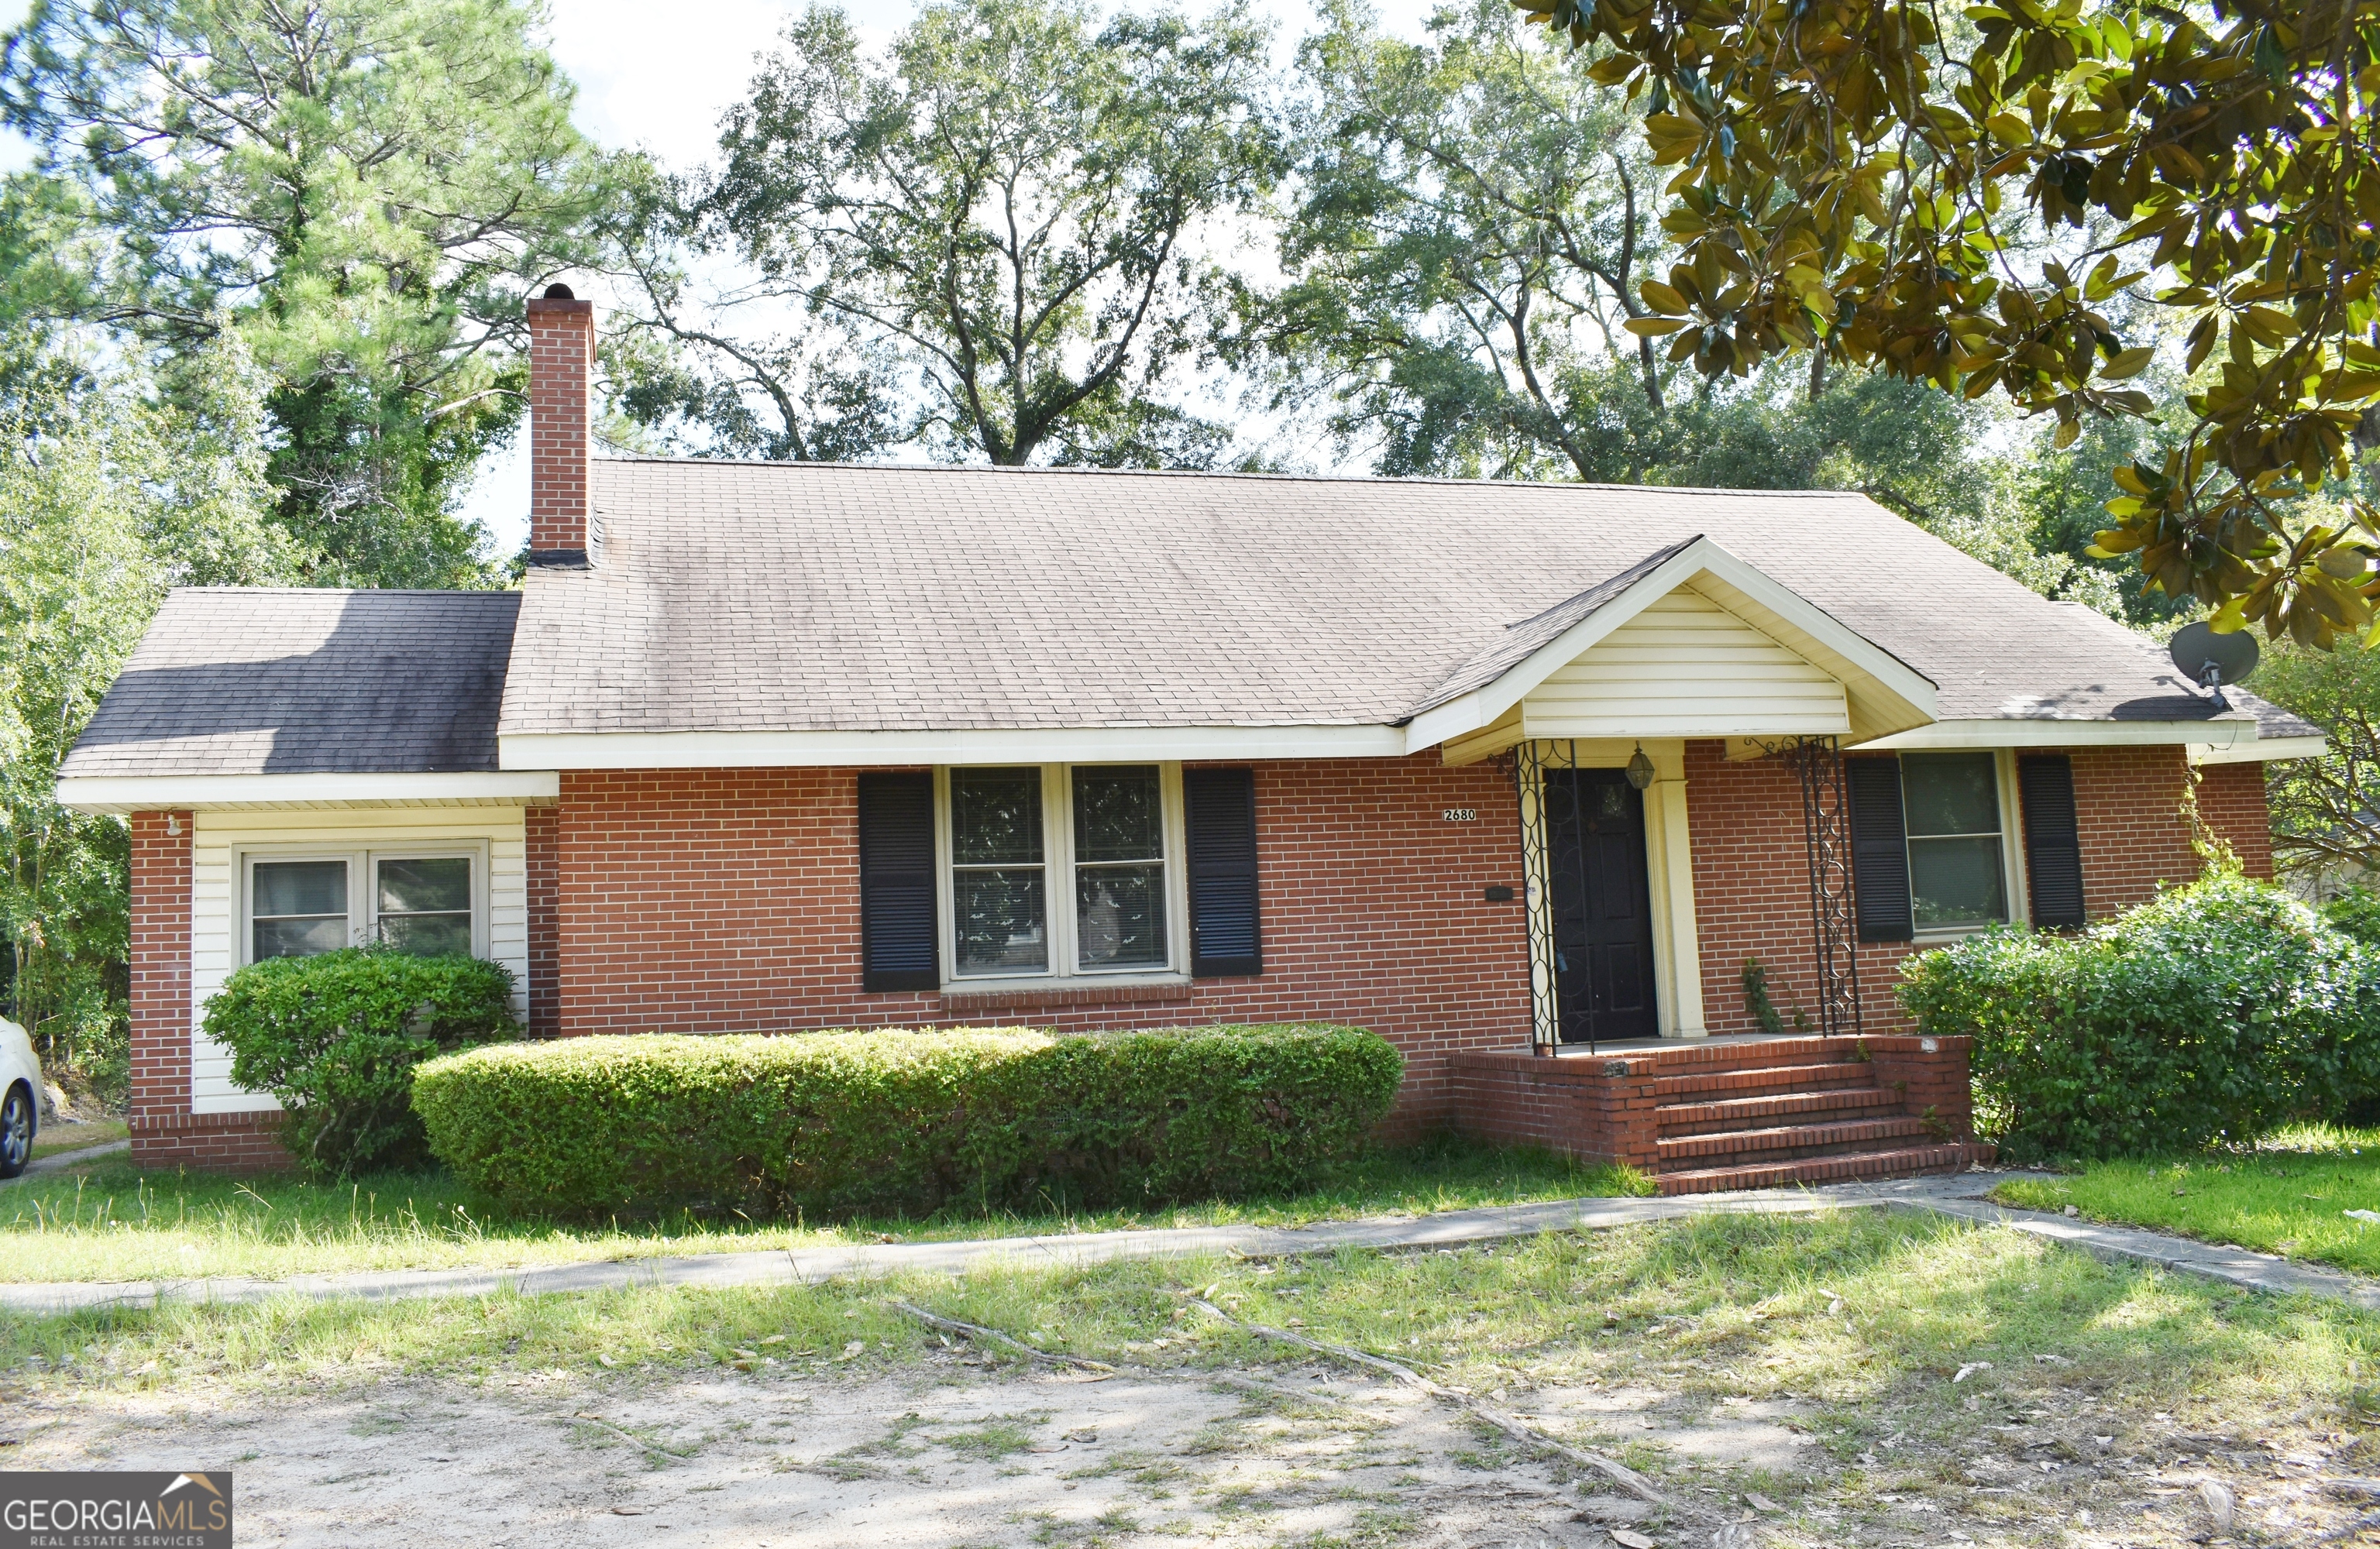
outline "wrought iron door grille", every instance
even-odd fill
[[[1828,1036],[1856,1035],[1861,1029],[1862,1010],[1856,964],[1856,924],[1852,886],[1851,829],[1847,781],[1839,739],[1828,736],[1800,738],[1777,750],[1794,767],[1802,788],[1816,970],[1818,974],[1820,1029]]]
[[[1522,741],[1514,749],[1512,770],[1520,812],[1532,1015],[1532,1052],[1541,1056],[1553,1055],[1562,1041],[1559,948],[1555,929],[1556,914],[1549,890],[1556,874],[1551,859],[1551,832],[1557,815],[1548,810],[1548,801],[1563,801],[1545,777],[1550,771],[1575,771],[1578,767],[1574,742],[1533,741]],[[1579,781],[1558,782],[1566,791],[1572,831],[1582,831]],[[1585,1015],[1588,1051],[1594,1052],[1594,1015],[1590,1005]]]

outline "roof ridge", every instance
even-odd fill
[[[827,462],[735,458],[676,457],[634,454],[596,458],[598,464],[645,465],[693,467],[754,467],[789,472],[824,470],[865,472],[1001,475],[1075,475],[1097,477],[1390,485],[1475,487],[1536,490],[1656,492],[1666,494],[1864,501],[1874,503],[1862,490],[1790,490],[1614,483],[1576,480],[1394,476],[1281,471],[1112,468],[1079,466],[1007,466],[972,464]]]

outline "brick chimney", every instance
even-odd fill
[[[594,303],[576,298],[567,284],[556,284],[528,302],[530,388],[530,536],[528,563],[533,565],[583,567],[601,561],[601,525],[591,510],[591,443],[589,402],[595,348]]]

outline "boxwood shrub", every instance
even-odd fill
[[[2380,1083],[2380,957],[2310,907],[2271,886],[2221,872],[2070,938],[2002,928],[1904,961],[1899,996],[1925,1033],[1971,1035],[1979,1122],[2014,1159],[2158,1153],[2253,1139],[2285,1121],[2340,1113]]]
[[[416,1073],[414,1097],[435,1155],[475,1187],[514,1209],[579,1216],[688,1203],[776,1214],[1134,1203],[1248,1192],[1293,1184],[1318,1163],[1354,1152],[1389,1108],[1402,1078],[1402,1057],[1378,1035],[1350,1026],[1286,1024],[1057,1036],[1037,1031],[865,1031],[771,1035],[594,1036],[476,1049],[427,1063]]]
[[[413,1068],[427,1058],[516,1035],[512,974],[502,965],[462,956],[416,957],[383,947],[346,949],[310,957],[271,959],[239,969],[204,1007],[202,1023],[209,1036],[233,1051],[232,1078],[243,1086],[271,1093],[284,1106],[284,1141],[307,1170],[332,1177],[427,1162],[422,1126],[410,1103]]]

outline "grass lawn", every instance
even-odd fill
[[[73,1124],[59,1124],[41,1130],[36,1136],[31,1154],[34,1159],[125,1140],[128,1135],[128,1126],[122,1120],[97,1119]]]
[[[2345,1130],[2325,1126],[2287,1131],[2252,1150],[2160,1160],[2095,1162],[2075,1174],[2012,1180],[1996,1187],[1992,1198],[2013,1206],[2051,1211],[2073,1204],[2088,1219],[2141,1226],[2380,1276],[2380,1225],[2345,1215],[2350,1209],[2380,1211],[2380,1130]]]
[[[700,1420],[748,1387],[757,1404],[835,1403],[844,1385],[913,1371],[920,1384],[956,1379],[957,1351],[884,1305],[890,1295],[1136,1373],[1213,1383],[1243,1371],[1293,1383],[1324,1363],[1213,1323],[1186,1303],[1198,1291],[1245,1317],[1405,1359],[1444,1382],[1498,1398],[1574,1444],[1599,1446],[1732,1511],[1747,1490],[1790,1502],[1774,1524],[1803,1543],[2048,1543],[2098,1522],[2126,1543],[2183,1542],[2200,1477],[2236,1477],[2244,1512],[2343,1513],[2313,1485],[2283,1499],[2277,1469],[2370,1474],[2380,1429],[2380,1318],[2330,1303],[2266,1298],[2140,1267],[2114,1267],[2010,1229],[1861,1211],[1808,1218],[1719,1216],[1467,1250],[1280,1261],[1174,1261],[768,1289],[644,1289],[576,1297],[168,1306],[0,1323],[0,1396],[38,1426],[99,1426],[136,1403],[210,1418],[225,1404],[310,1404],[345,1391],[418,1412],[510,1391],[539,1415],[638,1408],[657,1426]],[[1787,1477],[1671,1446],[1670,1438],[1749,1422],[1810,1437]],[[2289,1533],[2240,1542],[2331,1542],[2332,1521],[2301,1515]],[[1218,1436],[1210,1449],[1239,1457],[1261,1438]],[[1513,1466],[1485,1435],[1474,1468]]]
[[[819,1225],[688,1213],[595,1224],[508,1217],[487,1210],[443,1173],[384,1176],[344,1186],[145,1171],[116,1158],[0,1190],[0,1280],[120,1280],[210,1276],[275,1277],[299,1273],[428,1267],[501,1266],[897,1240],[907,1240],[1219,1224],[1293,1225],[1321,1220],[1647,1192],[1644,1180],[1625,1169],[1585,1167],[1545,1153],[1448,1142],[1379,1152],[1328,1170],[1313,1188],[1296,1194],[1141,1211],[982,1215],[952,1211],[919,1219],[865,1219]]]

